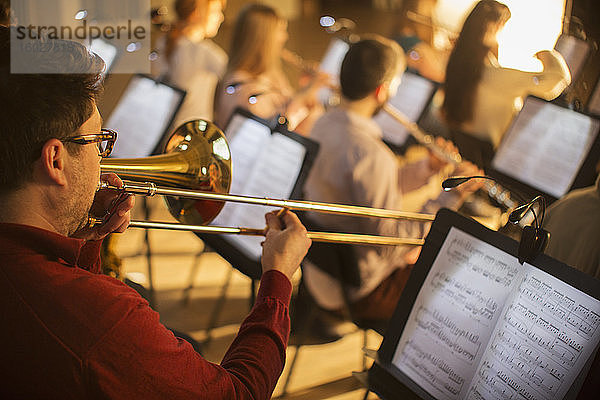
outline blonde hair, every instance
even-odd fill
[[[251,4],[244,7],[240,12],[237,18],[233,33],[229,56],[228,71],[230,72],[242,70],[253,76],[257,76],[263,73],[275,64],[280,62],[279,54],[275,54],[275,33],[278,29],[278,25],[285,21],[274,9],[268,6],[260,4]]]

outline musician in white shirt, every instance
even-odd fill
[[[224,75],[228,60],[226,52],[211,40],[217,33],[223,19],[224,0],[176,0],[174,5],[178,20],[166,36],[160,39],[158,45],[160,56],[158,61],[159,65],[159,78],[187,91],[185,100],[174,121],[175,126],[192,119],[213,119],[213,111],[214,95],[218,82]]]
[[[306,198],[310,200],[392,209],[403,210],[403,196],[410,191],[420,188],[446,164],[432,156],[413,163],[400,165],[395,155],[382,141],[382,132],[372,118],[394,94],[406,65],[402,51],[396,43],[377,36],[353,44],[343,60],[340,76],[342,99],[340,107],[329,111],[318,120],[309,136],[320,143],[320,149],[304,188]],[[355,246],[362,284],[350,290],[350,302],[356,317],[385,320],[391,317],[411,269],[407,255],[411,248],[402,246]],[[352,218],[321,214],[315,214],[310,216],[326,229],[399,237],[419,237],[423,235],[423,223],[358,217]],[[321,270],[307,263],[303,275],[306,286],[319,305],[327,309],[340,309],[344,304],[340,284]],[[432,213],[441,207],[456,207],[480,184],[475,183],[463,187],[457,192],[439,192],[436,198],[425,203],[419,211]],[[452,173],[459,175],[470,175],[479,172],[471,163],[460,163]],[[453,150],[452,146],[445,143],[449,150]]]

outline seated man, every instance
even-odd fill
[[[320,149],[305,186],[305,197],[310,200],[403,210],[403,194],[424,186],[430,177],[445,164],[432,156],[424,161],[400,166],[395,155],[382,141],[382,132],[372,118],[394,94],[405,66],[403,54],[396,43],[382,38],[361,40],[351,46],[342,63],[340,78],[342,101],[341,106],[328,112],[317,121],[309,137],[320,143]],[[386,320],[391,317],[410,272],[410,267],[406,257],[410,247],[372,246],[355,246],[362,283],[348,294],[355,317]],[[326,228],[349,232],[401,237],[419,237],[423,235],[422,224],[386,219],[340,217],[323,214],[312,218]],[[344,305],[339,283],[309,264],[304,271],[305,284],[319,305],[329,310],[340,309]],[[438,199],[426,201],[420,211],[432,213],[442,206],[457,207],[479,184],[461,187],[458,192],[436,193]],[[476,167],[468,163],[461,163],[454,171],[454,175],[471,175],[477,173]],[[451,149],[449,143],[441,143]]]
[[[115,174],[100,174],[100,159],[110,153],[112,141],[101,133],[101,118],[96,106],[103,61],[76,42],[60,41],[31,56],[40,68],[64,67],[64,71],[82,71],[76,74],[57,73],[49,69],[47,74],[11,74],[9,29],[0,26],[0,197],[0,295],[2,307],[0,340],[5,344],[0,352],[1,372],[0,398],[12,398],[237,399],[269,399],[284,366],[289,327],[288,304],[291,293],[290,279],[311,243],[295,214],[286,213],[281,220],[273,213],[267,214],[267,233],[263,248],[263,275],[256,303],[219,366],[206,361],[185,341],[175,336],[160,323],[159,317],[135,291],[118,280],[99,274],[99,249],[103,238],[110,232],[123,232],[128,225],[134,198],[128,197],[114,205],[115,191],[95,191],[100,178],[118,186],[123,184]],[[113,211],[102,225],[90,228],[87,223],[89,210],[102,214],[107,210]]]

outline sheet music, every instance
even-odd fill
[[[395,96],[389,100],[390,104],[399,110],[412,122],[416,122],[419,118],[427,105],[435,86],[431,81],[410,72],[405,72],[402,77],[400,85]],[[398,122],[385,112],[381,110],[374,118],[375,122],[379,125],[382,130],[384,139],[389,142],[399,146],[404,144],[409,135],[408,131]]]
[[[588,53],[590,48],[588,43],[573,36],[563,34],[558,39],[555,48],[564,58],[569,68],[573,82],[575,80],[584,64],[587,59]]]
[[[276,198],[281,199],[289,198],[299,174],[303,163],[306,150],[303,145],[279,133],[271,133],[270,129],[256,121],[240,116],[235,116],[229,126],[235,128],[236,132],[231,132],[230,146],[232,157],[232,183],[230,191],[233,194],[240,194],[248,196]],[[226,226],[238,226],[256,228],[261,228],[265,226],[264,214],[274,208],[253,205],[228,202],[212,224]],[[261,242],[265,238],[234,235],[224,235],[227,239],[235,243],[250,258],[259,261],[262,251]]]
[[[495,169],[520,181],[558,198],[569,190],[597,135],[600,122],[588,116],[537,99],[529,98],[503,140],[492,162]]]
[[[321,61],[319,69],[332,77],[331,85],[339,86],[339,76],[343,59],[349,48],[349,44],[339,39],[333,39],[330,43]],[[322,88],[319,92],[318,96],[320,101],[325,104],[327,104],[331,95],[331,90],[327,88]]]
[[[516,285],[520,267],[516,258],[485,242],[452,227],[442,246],[420,291],[397,347],[392,362],[400,370],[437,399],[463,399],[466,394],[473,376],[512,287]]]
[[[436,399],[504,399],[557,400],[563,398],[600,341],[600,302],[543,271],[528,264],[521,266],[513,256],[452,226],[418,295],[395,351],[392,363],[418,385]]]
[[[562,399],[571,386],[600,339],[600,302],[550,275],[530,265],[525,264],[527,271],[502,313],[502,317],[493,333],[491,341],[482,359],[468,394],[468,399],[497,399],[495,398],[538,400]]]
[[[158,83],[149,78],[138,76],[133,76],[123,96],[105,124],[105,127],[118,131],[118,138],[111,157],[120,158],[133,158],[149,156],[157,145],[177,110],[182,94],[166,85]]]

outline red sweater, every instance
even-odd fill
[[[99,242],[86,242],[28,226],[0,223],[0,296],[1,300],[0,329],[0,398],[49,398],[66,399],[76,398],[171,399],[269,399],[284,366],[289,326],[288,306],[291,293],[291,283],[282,273],[273,270],[263,274],[256,304],[241,326],[238,334],[219,366],[206,361],[185,341],[176,337],[159,322],[159,317],[136,292],[118,280],[99,274]]]

